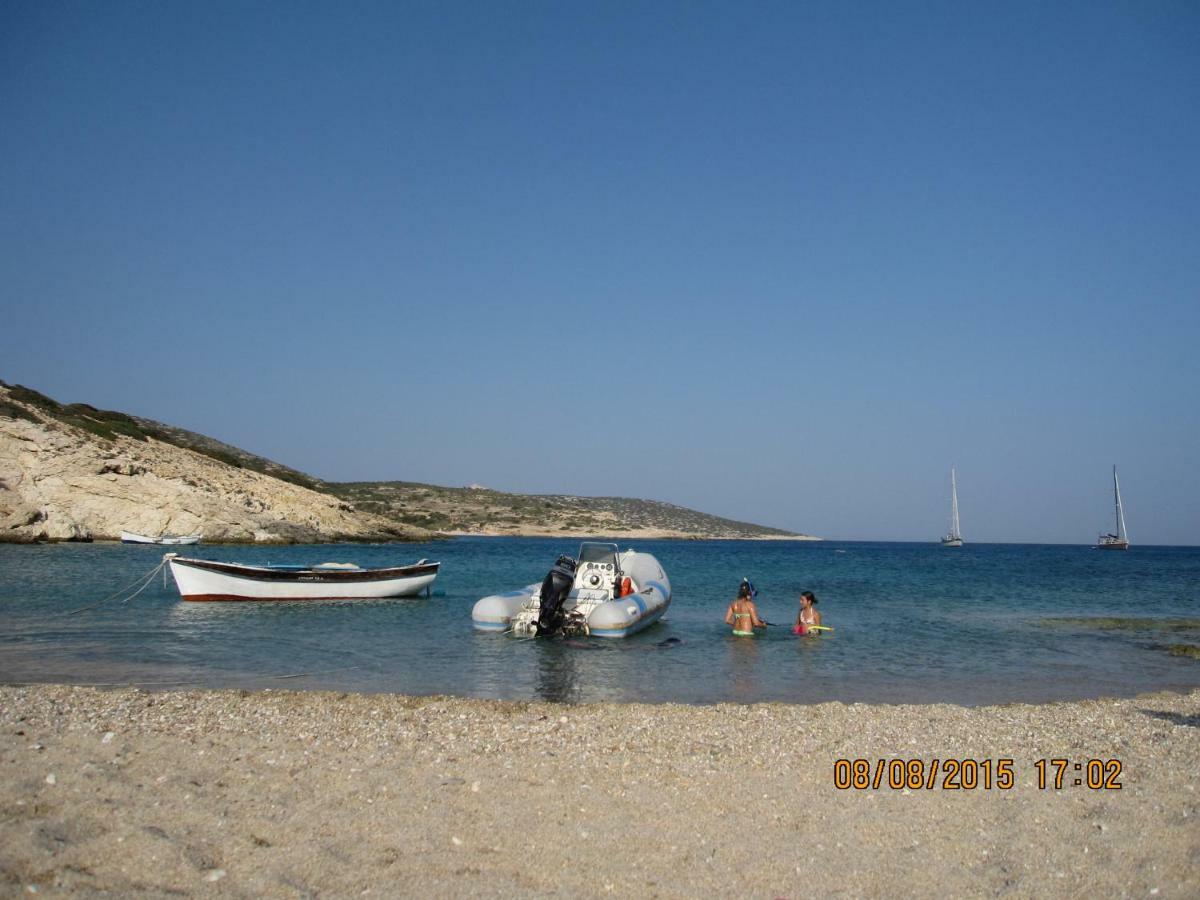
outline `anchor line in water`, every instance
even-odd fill
[[[163,571],[165,581],[165,568],[170,555],[163,558],[150,572],[140,576],[128,585],[109,595],[96,603],[62,614],[67,617],[96,608],[125,593],[138,584],[138,588],[121,602],[126,603],[134,598],[147,588],[159,571]]]
[[[362,667],[356,665],[320,671],[289,674],[271,675],[266,677],[278,679],[287,679],[321,675],[359,669]]]

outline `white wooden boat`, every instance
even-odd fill
[[[516,635],[559,634],[620,638],[629,636],[657,622],[672,602],[670,581],[654,555],[628,550],[620,554],[616,544],[586,542],[581,545],[578,559],[562,556],[541,584],[534,584],[502,594],[484,597],[475,604],[472,615],[474,627],[482,631],[510,632]]]
[[[440,563],[421,560],[412,565],[383,568],[361,568],[352,564],[332,563],[310,566],[259,566],[186,558],[170,553],[166,556],[183,601],[311,600],[378,599],[411,596],[429,588],[438,573]]]
[[[173,545],[190,545],[200,543],[203,533],[199,532],[188,535],[162,534],[155,536],[151,536],[122,531],[121,538],[122,543]]]
[[[952,466],[952,489],[950,526],[949,533],[941,539],[941,546],[946,547],[962,547],[964,543],[960,530],[956,485],[956,472]]]
[[[1129,546],[1124,517],[1116,466],[1113,465],[1113,483],[1115,507],[1116,533],[1104,533],[1098,536],[1097,548],[1104,549],[1127,550]]]

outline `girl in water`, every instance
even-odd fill
[[[800,594],[800,605],[793,633],[801,635],[819,635],[820,629],[811,626],[821,626],[821,614],[814,608],[818,600],[812,592],[806,590]]]
[[[747,582],[743,582],[740,587],[736,598],[730,603],[724,620],[726,624],[731,625],[735,636],[754,636],[754,628],[765,628],[766,624],[758,615],[757,610],[751,595],[751,588]]]

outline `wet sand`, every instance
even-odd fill
[[[943,705],[563,705],[377,695],[266,691],[155,692],[38,686],[0,688],[0,890],[1,894],[272,897],[347,896],[834,896],[1077,895],[1194,897],[1200,893],[1200,691],[1114,700],[972,708]],[[1012,789],[946,789],[941,773],[933,790],[880,787],[836,789],[836,759],[922,759],[946,759],[1012,760]],[[1120,791],[1075,786],[1089,759],[1121,760]],[[1080,773],[1069,767],[1061,790],[1038,788],[1035,761],[1057,757],[1084,764]]]

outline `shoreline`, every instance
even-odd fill
[[[16,891],[221,894],[267,896],[481,894],[489,896],[717,896],[1047,894],[1091,893],[1193,896],[1200,892],[1200,858],[1195,837],[1200,807],[1200,690],[1116,699],[996,706],[728,703],[705,706],[530,702],[277,690],[139,690],[42,685],[0,687],[0,781],[5,815],[0,822],[0,883]],[[838,789],[833,782],[838,759],[921,760],[1012,761],[1012,788]],[[1119,789],[1039,788],[1036,760],[1120,760]]]
[[[257,695],[262,694],[335,695],[342,697],[368,697],[401,698],[414,703],[438,702],[512,706],[543,704],[567,710],[606,706],[617,708],[632,706],[705,710],[725,706],[773,706],[813,710],[825,706],[865,707],[875,709],[942,707],[970,710],[1020,706],[1041,707],[1056,705],[1132,701],[1145,697],[1185,697],[1200,693],[1200,685],[1176,683],[1158,684],[1122,692],[1007,695],[993,693],[966,698],[929,688],[921,692],[884,694],[845,692],[835,698],[824,694],[809,700],[759,694],[745,697],[724,696],[713,699],[642,698],[598,699],[573,696],[555,696],[547,693],[474,695],[465,693],[431,692],[409,692],[386,686],[367,686],[319,680],[317,672],[260,673],[239,682],[210,683],[198,678],[165,678],[97,680],[67,680],[72,676],[56,675],[53,680],[13,677],[0,678],[0,692],[9,689],[63,688],[108,692],[126,690],[149,694],[177,694],[184,693]]]
[[[540,532],[536,531],[506,532],[463,532],[450,531],[437,533],[449,538],[462,537],[489,538],[495,537],[522,538],[564,539],[605,541],[610,540],[640,540],[716,541],[735,540],[758,541],[790,541],[823,542],[825,538],[806,535],[696,535],[663,531],[630,532],[597,536],[593,534]]]
[[[825,538],[807,535],[759,535],[755,536],[737,535],[693,535],[671,532],[624,533],[597,537],[591,534],[539,532],[535,531],[514,533],[437,531],[426,537],[380,539],[376,537],[365,538],[343,535],[317,541],[253,540],[205,540],[197,544],[179,545],[155,544],[126,544],[118,538],[67,538],[43,540],[0,538],[0,544],[12,546],[92,544],[107,546],[161,546],[165,547],[242,546],[320,546],[334,544],[361,545],[402,545],[420,543],[430,543],[462,537],[481,538],[526,538],[588,540],[640,540],[717,541],[733,540],[769,541],[824,542]]]

